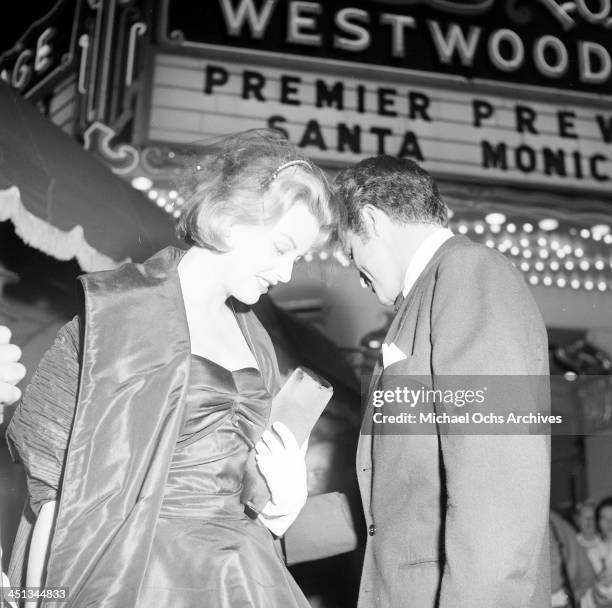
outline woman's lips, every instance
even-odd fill
[[[276,283],[272,282],[265,278],[259,275],[256,275],[256,278],[259,284],[262,293],[266,293],[268,291],[270,287],[275,285]]]

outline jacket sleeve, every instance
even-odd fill
[[[75,318],[60,329],[53,344],[43,357],[12,418],[7,430],[7,441],[10,453],[15,461],[23,463],[26,473],[31,510],[37,515],[43,503],[56,499],[60,485],[69,436],[77,400],[79,377],[79,318]]]
[[[497,435],[478,434],[472,426],[469,434],[440,434],[440,447],[446,486],[446,502],[443,536],[445,561],[440,591],[440,608],[466,608],[476,606],[509,608],[550,606],[550,582],[548,531],[550,446],[548,435],[510,434],[510,428]],[[455,256],[448,256],[440,266],[432,302],[431,329],[434,384],[451,375],[467,378],[478,375],[486,382],[493,382],[520,390],[495,391],[493,399],[486,399],[483,411],[506,414],[512,411],[535,412],[548,410],[548,360],[546,331],[539,311],[521,276],[504,257],[480,246],[470,246]],[[544,391],[533,390],[540,382],[546,382]]]

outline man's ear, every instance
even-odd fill
[[[361,211],[363,222],[368,235],[376,236],[380,236],[384,214],[380,209],[370,204],[366,204]]]

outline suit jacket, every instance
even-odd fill
[[[416,374],[433,388],[440,377],[454,375],[515,376],[514,383],[523,386],[520,396],[496,393],[496,400],[488,409],[507,412],[518,406],[525,411],[548,411],[549,389],[540,390],[519,378],[530,375],[548,379],[547,336],[543,320],[523,279],[503,255],[456,235],[440,247],[400,306],[384,341],[395,344],[407,357],[384,369],[379,362],[373,373],[357,455],[357,472],[368,532],[358,608],[536,608],[550,606],[548,523],[550,447],[547,435],[500,435],[436,433],[373,434],[373,390],[396,386]]]

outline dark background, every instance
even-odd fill
[[[33,22],[39,19],[48,13],[58,0],[18,0],[10,3],[10,6],[3,6],[3,14],[0,20],[0,54],[12,48],[15,43]]]

